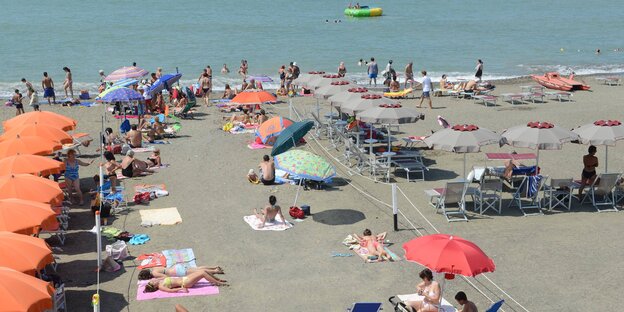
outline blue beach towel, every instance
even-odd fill
[[[527,195],[528,197],[532,197],[537,194],[538,190],[538,187],[543,177],[540,175],[536,176],[530,176],[528,177],[527,186]]]

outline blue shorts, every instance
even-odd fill
[[[367,76],[371,79],[373,79],[377,78],[377,73],[371,73]]]
[[[54,97],[55,95],[54,88],[50,87],[44,89],[44,98]]]
[[[423,91],[422,96],[424,98],[429,98],[430,96],[430,91]]]

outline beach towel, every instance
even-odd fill
[[[166,267],[171,267],[177,264],[183,264],[189,267],[197,267],[196,263],[196,259],[193,250],[190,248],[186,248],[184,249],[178,249],[162,250],[162,254],[166,260]]]
[[[139,153],[152,152],[156,149],[155,148],[154,146],[143,146],[145,147],[133,148],[132,147],[132,151],[135,153]]]
[[[149,143],[151,144],[171,144],[171,142],[167,140],[155,140],[152,142]]]
[[[147,192],[166,191],[166,185],[164,184],[139,184],[134,187],[135,192],[141,192],[139,193]]]
[[[137,257],[137,259],[139,262],[138,269],[141,269],[161,266],[166,267],[167,262],[165,256],[161,253],[152,253],[148,254],[142,254]]]
[[[293,227],[292,223],[287,221],[285,227],[283,223],[282,224],[282,220],[278,215],[275,222],[269,222],[265,223],[264,227],[260,227],[261,223],[259,219],[254,214],[249,216],[244,216],[243,218],[246,223],[250,225],[252,229],[262,231],[283,231],[289,229]]]
[[[167,168],[171,165],[169,164],[162,164],[159,166],[152,166],[147,169],[151,169],[149,170],[155,170]]]
[[[423,300],[423,296],[421,296],[416,293],[415,294],[399,295],[397,295],[397,298],[401,301],[414,301]],[[442,307],[439,311],[448,312],[455,312],[457,311],[448,301],[443,298],[442,297],[441,304],[442,302]]]
[[[125,118],[130,119],[137,119],[140,117],[137,115],[115,115],[114,118],[119,119]]]
[[[94,102],[81,102],[79,105],[83,107],[91,107],[96,106],[99,105]]]
[[[171,208],[153,209],[143,209],[139,211],[141,218],[141,225],[146,227],[156,225],[173,225],[177,224],[182,223],[182,219],[176,207]]]
[[[191,288],[187,288],[189,292],[178,292],[172,293],[160,291],[149,293],[144,293],[145,285],[150,281],[139,281],[138,284],[137,296],[137,300],[148,300],[160,298],[186,297],[188,296],[215,295],[219,294],[219,288],[213,285],[209,282],[204,279],[202,279]]]
[[[343,241],[342,244],[346,246],[367,263],[384,262],[380,259],[369,259],[369,252],[367,248],[361,247],[358,241],[352,235],[348,235]],[[392,259],[394,261],[400,261],[401,258],[393,252],[386,246],[384,246],[384,249]]]
[[[267,149],[272,148],[272,146],[263,144],[262,143],[252,142],[247,145],[248,148],[253,150],[254,149]]]
[[[242,134],[251,133],[255,133],[255,128],[250,128],[238,127],[236,126],[231,129],[228,131],[232,134]]]

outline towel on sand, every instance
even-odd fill
[[[254,142],[252,142],[247,145],[247,147],[250,149],[268,149],[273,147],[269,145],[265,145],[260,143]]]
[[[190,248],[183,249],[177,249],[163,250],[162,253],[166,259],[166,267],[171,267],[177,264],[183,264],[189,267],[196,267],[196,259],[193,250]]]
[[[359,243],[355,238],[350,235],[348,235],[343,241],[342,243],[355,253],[366,262],[369,263],[379,262],[383,262],[382,260],[378,259],[373,260],[369,259],[369,249],[361,247]],[[402,259],[390,250],[384,245],[384,249],[392,259],[394,261],[399,261]]]
[[[143,209],[139,211],[141,218],[141,226],[166,225],[173,225],[181,223],[182,219],[176,207],[171,208],[153,209]]]
[[[166,191],[166,185],[164,184],[139,184],[134,186],[135,193],[136,192],[154,192],[162,190],[162,191]]]
[[[144,293],[145,285],[150,281],[139,281],[138,284],[137,296],[137,300],[147,300],[161,298],[184,297],[188,296],[209,295],[214,295],[219,294],[219,288],[213,285],[209,282],[204,279],[202,279],[191,288],[188,288],[188,292],[181,292],[172,293],[160,291],[149,293]]]
[[[261,221],[254,214],[249,216],[243,216],[244,221],[250,225],[254,230],[271,231],[283,231],[292,228],[293,224],[287,221],[286,226],[282,223],[282,219],[278,216],[276,216],[276,221],[270,222],[265,223],[264,227],[260,227]]]
[[[153,146],[146,146],[142,147],[136,148],[131,149],[134,151],[132,152],[139,153],[151,152],[155,151],[155,147]]]

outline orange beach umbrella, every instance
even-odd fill
[[[276,97],[266,91],[261,90],[257,91],[244,91],[236,95],[230,102],[232,104],[246,105],[250,105],[268,103],[274,103],[277,101]]]
[[[25,155],[18,155],[10,156],[0,159],[0,176],[14,174],[27,174],[40,175],[59,174],[65,167],[64,163],[53,159],[42,156],[23,154]]]
[[[60,204],[63,199],[63,193],[57,182],[28,174],[16,174],[10,175],[0,176],[0,199],[15,198],[34,201],[42,203],[48,203],[53,205]]]
[[[2,231],[0,234],[0,254],[6,255],[0,258],[0,267],[6,267],[33,276],[47,265],[55,261],[51,250],[47,243],[42,238]]]
[[[276,116],[269,119],[264,122],[257,128],[256,132],[256,136],[259,137],[263,144],[270,145],[274,142],[277,136],[285,129],[294,123],[290,119],[278,116]]]
[[[45,124],[33,123],[35,124],[27,124],[17,127],[11,129],[0,136],[0,142],[2,141],[9,140],[16,137],[19,135],[23,137],[30,136],[35,136],[50,140],[57,141],[63,144],[68,144],[73,142],[73,136],[58,128]]]
[[[11,198],[0,200],[0,231],[5,231],[27,235],[36,234],[38,229],[43,224],[47,225],[56,222],[55,213],[52,209],[49,204],[26,200]],[[7,257],[10,257],[10,254],[1,253]]]
[[[0,267],[0,303],[0,312],[9,311],[38,312],[47,310],[53,308],[52,296],[54,293],[54,289],[49,283],[35,277],[4,267]]]
[[[23,136],[17,135],[15,138],[9,139],[0,143],[0,158],[21,154],[40,155],[48,155],[53,153],[53,152],[62,148],[62,146],[60,142],[44,138],[33,136]]]
[[[7,131],[25,124],[31,124],[35,123],[42,124],[46,124],[57,128],[66,131],[70,130],[74,130],[77,124],[77,121],[73,119],[60,114],[55,113],[47,111],[33,111],[17,116],[5,121],[3,124],[4,130]]]

